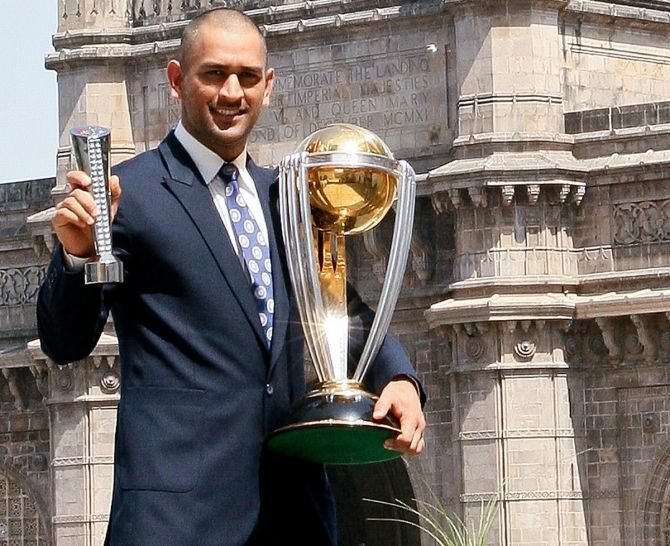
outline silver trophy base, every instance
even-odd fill
[[[118,283],[123,283],[123,267],[121,262],[115,258],[114,261],[102,261],[99,259],[95,259],[85,264],[85,284]]]

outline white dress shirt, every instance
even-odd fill
[[[195,164],[204,181],[206,182],[214,203],[231,242],[238,256],[243,260],[241,252],[237,243],[237,237],[230,219],[225,194],[225,185],[218,173],[225,162],[221,157],[194,138],[184,127],[180,120],[175,130],[175,135]],[[260,230],[268,241],[268,231],[265,219],[254,182],[246,168],[247,154],[246,146],[244,151],[231,162],[237,167],[240,175],[238,179],[240,192],[252,216],[257,223]]]

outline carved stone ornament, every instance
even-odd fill
[[[587,344],[589,349],[594,355],[599,356],[604,356],[608,354],[608,349],[600,335],[589,335]]]
[[[578,352],[578,346],[576,336],[572,335],[565,335],[565,353],[568,359],[572,360],[577,356]]]
[[[665,331],[660,334],[660,339],[659,339],[661,347],[666,351],[670,352],[670,330],[666,331]]]
[[[535,355],[536,351],[536,344],[532,340],[524,339],[516,343],[514,347],[514,351],[517,356],[521,359],[527,360],[531,358]]]
[[[54,380],[57,387],[60,391],[67,392],[73,389],[73,380],[72,371],[68,368],[59,368],[55,374]]]
[[[36,302],[38,292],[46,271],[46,266],[29,266],[31,267],[18,268],[0,269],[0,305],[16,305],[31,304]]]
[[[475,360],[479,360],[484,354],[484,350],[485,348],[480,336],[474,336],[472,337],[468,337],[465,343],[465,350],[468,356]]]
[[[670,200],[664,201],[648,201],[618,204],[614,206],[613,213],[615,228],[614,242],[619,245],[623,245],[658,242],[670,242]]]
[[[514,200],[515,190],[515,185],[505,185],[501,187],[501,194],[502,202],[504,206],[510,206]]]
[[[117,392],[120,386],[120,376],[115,371],[109,371],[104,373],[100,381],[102,389],[104,392],[109,394]]]
[[[13,399],[14,405],[17,411],[21,411],[27,408],[19,384],[20,384],[17,372],[15,369],[2,368],[2,374],[6,379],[10,393]]]
[[[378,282],[383,285],[386,276],[388,255],[390,254],[391,243],[387,233],[380,229],[366,231],[363,235],[364,245],[369,254],[373,256],[373,272]]]
[[[435,264],[435,253],[433,248],[429,241],[425,240],[416,228],[413,232],[410,246],[411,256],[411,263],[412,269],[421,283],[425,283],[432,278]]]
[[[640,341],[638,336],[634,333],[630,333],[625,336],[624,343],[626,351],[630,354],[635,355],[639,355],[643,352],[644,348]]]
[[[601,336],[605,346],[611,362],[617,366],[620,364],[623,358],[623,344],[621,339],[620,326],[616,318],[614,317],[597,317],[595,320],[601,332]]]

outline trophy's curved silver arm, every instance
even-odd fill
[[[333,364],[326,346],[323,328],[324,317],[323,302],[316,267],[316,262],[306,172],[301,154],[295,154],[284,159],[280,164],[279,182],[280,186],[280,211],[282,222],[282,231],[286,248],[288,265],[300,316],[305,332],[306,341],[319,381],[323,382],[333,378]]]
[[[380,347],[387,332],[400,291],[407,262],[413,226],[416,186],[416,180],[414,170],[406,161],[400,161],[401,172],[399,193],[391,248],[385,280],[379,300],[379,305],[359,362],[352,380],[361,383]]]

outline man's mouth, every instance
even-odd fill
[[[212,107],[211,109],[213,113],[220,116],[227,117],[232,117],[237,116],[242,114],[242,111],[236,108],[218,108]]]

